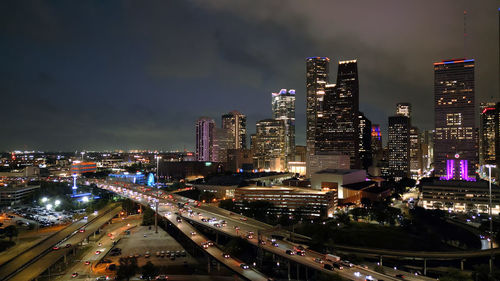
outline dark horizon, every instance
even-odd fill
[[[1,64],[0,92],[3,100],[0,151],[25,150],[53,151],[143,149],[170,151],[187,149],[194,150],[196,120],[201,116],[210,116],[220,128],[222,114],[237,110],[247,115],[248,136],[255,131],[255,121],[271,117],[271,93],[283,89],[296,89],[296,143],[305,146],[305,80],[306,58],[312,56],[326,56],[330,58],[330,77],[336,77],[338,60],[358,59],[360,95],[360,109],[373,124],[380,124],[386,143],[388,116],[394,115],[397,102],[412,103],[412,123],[423,130],[434,128],[433,62],[465,57],[476,59],[476,112],[480,102],[499,98],[498,72],[498,2],[458,2],[449,0],[437,3],[367,2],[361,10],[359,4],[334,3],[323,1],[312,7],[300,1],[290,1],[285,5],[256,1],[207,3],[203,1],[183,1],[138,3],[117,1],[73,3],[40,1],[35,3],[7,2],[1,4]],[[463,30],[463,10],[467,11],[467,38],[464,51]]]

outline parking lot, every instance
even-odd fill
[[[130,230],[130,235],[124,235],[123,237],[115,247],[121,249],[121,254],[117,254],[113,255],[109,254],[105,257],[118,264],[119,257],[137,256],[138,266],[143,266],[147,261],[151,261],[155,266],[166,266],[169,268],[190,266],[197,264],[196,260],[188,254],[178,242],[163,230],[159,228],[156,234],[153,225],[150,230],[148,226],[138,226]]]
[[[20,207],[9,210],[2,216],[7,219],[5,222],[22,226],[29,227],[30,225],[37,226],[40,228],[48,227],[71,222],[73,220],[73,216],[76,214],[82,213],[82,211],[60,211],[48,210],[43,207],[31,207],[23,206],[25,207]]]

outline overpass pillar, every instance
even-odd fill
[[[424,271],[423,273],[426,277],[427,271],[427,260],[428,259],[424,258],[424,268],[423,272]]]
[[[67,254],[64,254],[64,258],[63,256],[64,260],[64,263],[67,264]]]
[[[292,262],[288,261],[288,273],[287,277],[288,275],[288,280],[291,280],[290,269],[291,271],[291,263]]]
[[[158,233],[158,212],[159,200],[156,200],[155,209],[156,207],[155,216],[155,233]]]
[[[298,262],[296,265],[296,274],[297,272],[296,276],[296,280],[300,280],[300,277],[299,279],[300,271],[299,273],[300,269],[300,265]]]
[[[211,271],[210,257],[207,255],[207,270],[209,274]]]
[[[463,272],[464,269],[464,265],[465,259],[462,259],[460,263],[460,267]]]
[[[383,259],[381,255],[379,258],[379,265],[382,266],[383,266]]]
[[[218,239],[219,241],[219,234],[216,230],[216,244],[219,244]]]

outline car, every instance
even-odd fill
[[[355,273],[354,271],[354,276],[359,277],[361,276],[361,273],[357,271]]]
[[[321,264],[323,263],[323,260],[320,258],[314,258],[314,261]]]
[[[247,237],[245,238],[249,239],[253,239],[253,236],[249,234],[245,236]]]
[[[176,220],[178,223],[181,223],[182,221],[181,217],[177,217]]]
[[[197,233],[193,231],[189,233],[191,234],[191,236],[197,235],[195,234]]]
[[[103,245],[102,244],[100,241],[98,244],[99,247]]]
[[[168,276],[164,275],[159,275],[155,277],[155,280],[168,280]]]
[[[186,251],[184,249],[182,252],[181,250],[181,255],[182,257],[186,257],[187,255]]]
[[[340,270],[343,270],[343,266],[339,263],[334,263],[332,264],[334,268],[336,268]]]
[[[109,277],[107,276],[99,276],[101,277],[97,277],[96,280],[98,281],[109,280]]]
[[[285,252],[287,253],[285,254],[291,255],[295,255],[295,252],[289,249],[288,248]]]
[[[405,276],[402,274],[397,274],[394,276],[401,279],[405,279]]]
[[[368,269],[368,266],[364,264],[361,264],[360,266],[365,269]]]
[[[160,256],[160,252],[158,250],[156,253],[157,258],[158,257]]]
[[[65,248],[67,248],[71,247],[71,244],[69,243],[65,245]]]
[[[55,250],[59,250],[61,248],[59,246],[55,246],[51,249]]]
[[[79,273],[76,272],[72,273],[71,277],[72,275],[72,278],[75,278],[79,275],[77,274]]]
[[[274,242],[271,244],[275,247],[279,247],[279,244],[275,242]]]
[[[243,263],[241,265],[240,263],[240,268],[245,269],[243,270],[249,269],[249,266],[247,264]]]
[[[333,272],[333,266],[331,264],[327,263],[326,262],[323,266],[324,269],[328,270],[332,270]]]
[[[170,260],[173,260],[171,261],[175,260],[176,256],[175,258],[175,254],[173,254],[170,256]]]
[[[241,228],[238,226],[234,226],[235,230],[239,230]]]
[[[203,222],[207,222],[208,220],[205,218],[201,218],[202,223]]]
[[[141,255],[137,253],[133,256],[136,258],[139,258]]]
[[[343,261],[341,261],[341,264],[346,267],[349,267],[350,268],[354,266],[352,263],[347,260]]]
[[[208,246],[212,246],[215,244],[211,241],[207,241]]]
[[[247,218],[243,217],[241,217],[240,220],[245,221],[247,221]]]
[[[94,253],[97,255],[101,254],[101,252],[102,251],[98,250]]]
[[[147,251],[144,256],[146,257],[144,258],[149,258],[150,257],[150,253],[151,252]]]
[[[213,225],[216,226],[214,227],[221,228],[221,225],[218,223],[217,223]]]
[[[204,242],[200,245],[205,249],[206,249],[210,246],[205,242]]]
[[[305,256],[306,254],[307,253],[303,250],[298,250],[297,249],[296,254],[300,256]]]
[[[226,253],[224,253],[221,255],[225,258],[230,258],[230,255]]]
[[[262,245],[266,245],[266,241],[265,241],[261,239],[260,241],[259,239],[259,243]]]
[[[85,261],[85,265],[90,265],[91,262],[89,261]]]
[[[85,232],[85,230],[86,229],[82,228],[80,229],[79,230],[80,234],[81,233]]]
[[[368,275],[364,277],[366,278],[364,279],[369,280],[375,280],[371,275]]]

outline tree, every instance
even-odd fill
[[[219,201],[219,208],[222,208],[231,211],[235,211],[236,209],[236,207],[232,199],[225,199],[227,200],[223,200]]]
[[[472,281],[472,278],[467,274],[457,269],[451,268],[445,275],[441,276],[442,277],[438,280],[445,281]]]
[[[148,226],[154,224],[154,220],[155,212],[150,208],[145,208],[143,215],[143,220],[142,225],[144,226]]]
[[[337,218],[339,222],[345,225],[349,225],[350,223],[350,218],[348,214],[343,212],[340,212],[337,214]]]
[[[14,237],[18,236],[18,230],[15,225],[10,225],[6,227],[5,227],[4,231],[4,235],[9,238],[9,241],[12,241],[12,237]]]
[[[157,267],[150,261],[149,261],[141,268],[141,272],[144,278],[145,279],[154,277],[157,273],[158,271]]]
[[[243,238],[239,237],[234,237],[228,242],[224,248],[226,252],[230,254],[232,256],[239,256],[243,252],[245,245],[246,247],[246,242]]]
[[[361,204],[365,207],[370,207],[372,202],[371,201],[369,198],[364,197],[362,198],[361,199]]]
[[[123,257],[119,259],[119,267],[117,272],[117,276],[119,280],[130,280],[130,277],[134,276],[136,274],[138,267],[137,263],[137,259],[134,257]]]
[[[122,203],[122,207],[127,213],[132,214],[136,213],[136,204],[131,200],[127,198],[125,199],[124,199]]]

